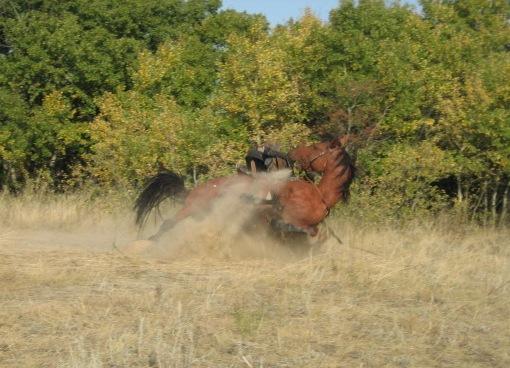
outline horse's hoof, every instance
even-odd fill
[[[148,250],[148,249],[154,245],[154,241],[148,240],[137,240],[127,245],[125,248],[121,249],[122,252],[128,255],[135,255],[143,253]]]

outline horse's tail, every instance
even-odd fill
[[[176,197],[185,193],[186,191],[184,184],[184,180],[178,174],[168,171],[159,173],[150,179],[136,200],[134,207],[136,214],[136,224],[141,227],[142,227],[151,211],[158,206],[164,200],[171,197]]]

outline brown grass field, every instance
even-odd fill
[[[332,240],[312,252],[293,252],[291,244],[281,245],[264,238],[248,239],[228,229],[199,231],[190,226],[181,229],[179,234],[165,240],[157,250],[128,255],[125,246],[137,237],[128,216],[92,206],[78,197],[0,197],[0,367],[405,367],[510,367],[510,232],[450,224],[446,222],[395,229],[348,223],[336,217],[328,220],[344,241],[343,246]],[[179,248],[169,245],[179,237]]]

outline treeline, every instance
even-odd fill
[[[359,170],[351,198],[352,206],[367,216],[388,216],[396,218],[452,207],[469,217],[503,223],[507,217],[510,186],[510,3],[506,0],[423,0],[419,13],[403,4],[373,0],[341,1],[325,24],[308,12],[300,19],[271,29],[263,16],[221,9],[221,0],[67,0],[0,0],[0,185],[6,190],[19,190],[32,178],[43,178],[59,191],[92,182],[105,187],[133,188],[163,166],[186,175],[191,182],[233,172],[250,142],[274,141],[286,149],[298,143],[341,134],[352,134],[351,150],[356,157]]]

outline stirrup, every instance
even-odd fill
[[[249,171],[247,167],[243,166],[238,166],[237,169],[238,174],[246,175],[247,176],[251,176],[253,175],[252,172]]]

